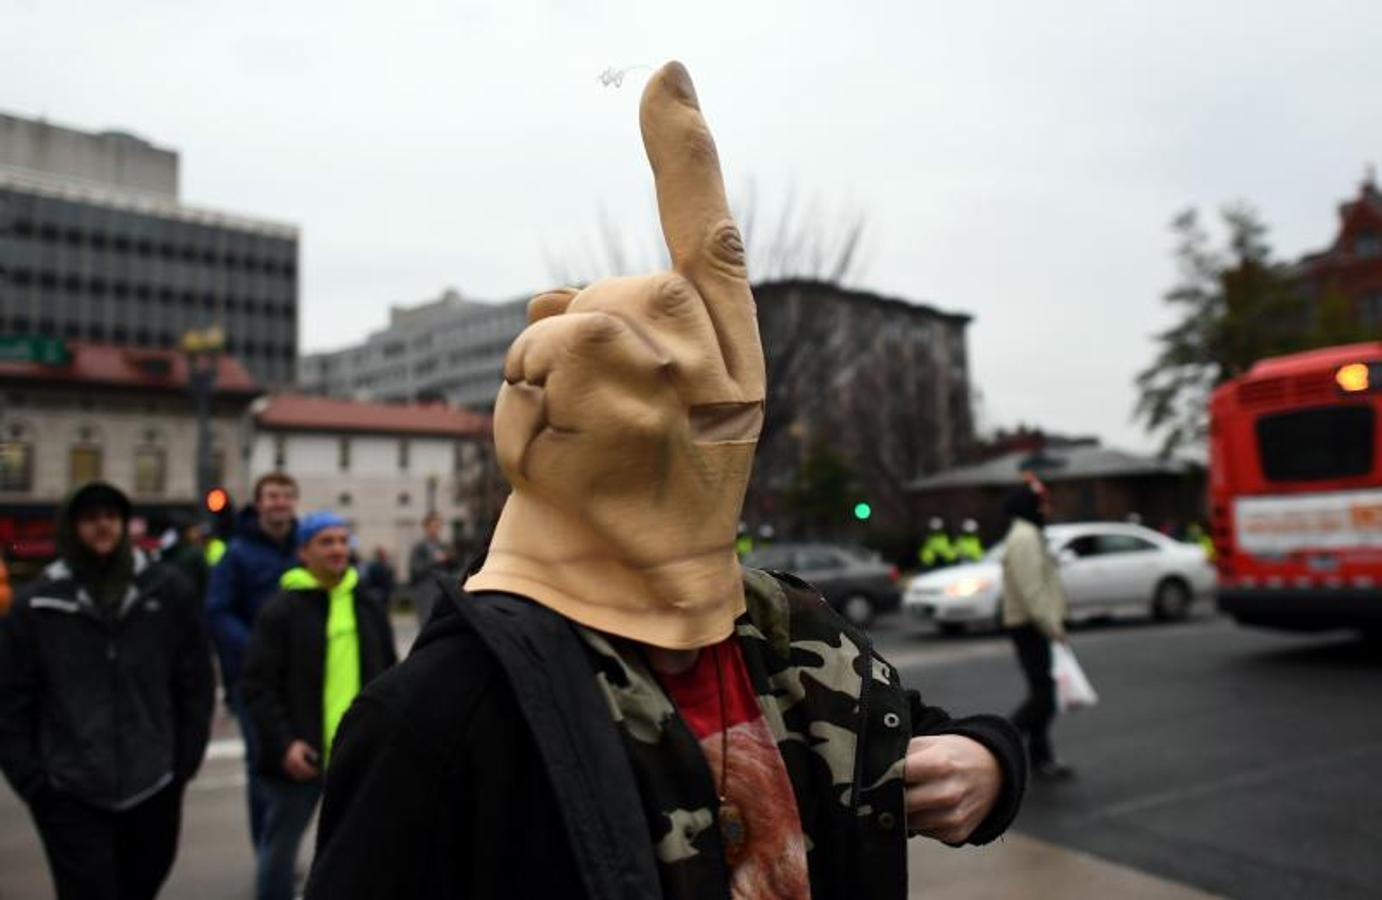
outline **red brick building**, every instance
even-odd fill
[[[1370,170],[1356,198],[1342,203],[1339,208],[1339,228],[1333,241],[1327,249],[1304,256],[1297,266],[1297,276],[1310,302],[1318,327],[1321,317],[1335,316],[1339,325],[1361,328],[1374,334],[1382,334],[1382,195]]]

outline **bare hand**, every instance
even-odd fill
[[[971,835],[995,805],[1002,787],[1002,776],[997,761],[989,750],[974,740],[958,735],[914,737],[909,744],[905,761],[906,805],[909,830],[952,844],[962,843]]]
[[[316,751],[305,742],[300,740],[293,740],[283,755],[282,768],[291,779],[301,782],[311,781],[321,775],[317,764],[319,757]]]

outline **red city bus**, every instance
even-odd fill
[[[1363,343],[1262,360],[1244,375],[1218,387],[1210,400],[1210,478],[1211,532],[1217,556],[1219,608],[1242,623],[1298,630],[1356,627],[1372,632],[1382,628],[1382,343]]]

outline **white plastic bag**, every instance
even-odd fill
[[[1069,645],[1064,643],[1051,641],[1051,674],[1055,684],[1057,704],[1059,711],[1063,713],[1082,708],[1091,707],[1098,703],[1098,697]]]

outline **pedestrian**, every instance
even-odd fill
[[[917,555],[924,569],[933,570],[953,564],[956,560],[956,553],[950,537],[945,529],[943,520],[939,517],[932,517],[928,523],[928,533]]]
[[[207,562],[205,544],[205,526],[193,516],[175,517],[172,527],[174,533],[172,543],[162,552],[160,559],[183,574],[194,588],[199,604],[204,601],[209,579],[210,567]]]
[[[395,571],[387,550],[382,546],[376,546],[372,559],[365,565],[362,577],[365,587],[381,601],[387,611],[390,607],[396,583]]]
[[[1048,731],[1056,714],[1055,685],[1051,675],[1052,642],[1065,642],[1066,595],[1042,532],[1050,512],[1044,485],[1033,479],[1014,490],[1006,500],[1005,510],[1012,521],[1006,538],[1002,564],[1002,621],[1016,649],[1017,658],[1027,683],[1028,695],[1010,719],[1027,741],[1032,770],[1037,777],[1054,781],[1069,778],[1074,772],[1056,760]]]
[[[733,544],[766,399],[764,363],[738,235],[729,216],[715,151],[684,68],[673,62],[653,75],[642,97],[641,120],[674,273],[600,281],[582,291],[542,294],[529,306],[529,325],[509,351],[493,424],[498,457],[512,486],[486,556],[471,565],[463,588],[453,583],[406,661],[364,690],[341,727],[328,779],[307,898],[427,897],[700,898],[902,898],[907,892],[905,839],[910,831],[955,843],[992,841],[1012,821],[1022,796],[1025,763],[1018,734],[999,716],[953,720],[901,686],[896,672],[805,583],[741,568]]]
[[[256,855],[258,900],[290,900],[294,895],[295,865],[302,836],[309,825],[321,791],[321,777],[331,757],[333,738],[341,718],[363,686],[397,661],[392,634],[384,604],[360,585],[357,572],[349,563],[349,529],[345,520],[332,512],[316,512],[301,520],[295,534],[300,566],[283,573],[278,594],[261,608],[246,653],[242,687],[257,741],[255,756],[268,802],[268,810]]]
[[[44,848],[59,900],[133,900],[156,897],[176,857],[184,788],[200,766],[208,739],[214,698],[210,654],[200,606],[187,580],[172,567],[152,561],[129,540],[130,501],[109,484],[94,481],[78,489],[60,509],[57,525],[58,555],[0,623],[0,769],[30,810]]]
[[[221,559],[212,566],[207,599],[209,625],[219,658],[227,704],[237,721],[245,744],[246,788],[251,845],[259,846],[268,809],[258,772],[252,719],[248,714],[239,685],[245,649],[259,610],[278,591],[280,576],[297,563],[294,536],[298,484],[285,473],[275,472],[259,477],[254,486],[254,504],[240,512],[234,533]]]
[[[413,547],[409,557],[409,596],[413,604],[420,627],[426,624],[435,605],[439,593],[438,576],[448,580],[454,577],[458,567],[457,558],[453,551],[442,539],[442,518],[434,509],[426,514],[423,521],[424,535]]]
[[[960,533],[955,542],[954,549],[957,561],[966,562],[976,562],[982,559],[984,552],[984,548],[978,533],[978,524],[973,518],[963,520]]]

